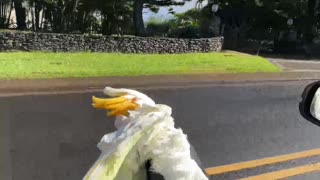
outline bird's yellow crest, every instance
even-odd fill
[[[110,112],[107,113],[108,116],[118,116],[122,115],[124,116],[128,116],[129,113],[127,112],[130,110],[135,110],[140,106],[134,102],[136,102],[136,99],[128,99],[124,97],[126,96],[122,96],[114,98],[98,98],[94,96],[92,96],[92,106],[99,109],[104,109]]]

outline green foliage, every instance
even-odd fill
[[[212,4],[219,4],[219,11],[224,13],[221,14],[227,18],[245,22],[248,29],[246,35],[250,38],[261,39],[272,38],[277,35],[281,31],[285,31],[289,29],[294,29],[299,32],[303,34],[307,34],[311,32],[312,27],[316,27],[320,28],[320,9],[319,0],[240,0],[210,0],[206,10],[210,15],[210,8]],[[287,23],[287,19],[293,19],[293,24],[290,28]],[[231,24],[231,26],[235,24]]]
[[[200,21],[201,11],[197,9],[192,9],[185,12],[186,13],[175,14],[175,18],[173,19],[172,20],[174,25],[176,25],[176,28],[181,27],[199,27]]]
[[[169,20],[165,20],[153,17],[151,18],[150,18],[146,24],[146,29],[148,34],[152,36],[167,36],[170,30],[171,26]]]
[[[136,26],[144,26],[142,19],[142,8],[138,10],[133,7],[139,1],[141,7],[149,9],[155,13],[159,11],[159,8],[164,6],[169,8],[169,12],[174,15],[173,19],[160,22],[148,22],[146,26],[149,33],[156,35],[164,35],[174,37],[200,37],[200,27],[212,19],[211,5],[214,3],[219,5],[219,11],[217,14],[223,16],[226,23],[232,26],[243,23],[246,26],[241,33],[250,38],[260,39],[271,38],[280,32],[289,29],[287,21],[290,17],[295,21],[291,28],[296,30],[310,40],[315,33],[314,28],[320,28],[320,0],[209,0],[208,5],[201,10],[197,9],[193,9],[184,13],[176,14],[173,10],[172,5],[182,5],[189,0],[87,0],[2,0],[0,6],[0,28],[7,28],[9,24],[9,10],[14,7],[18,10],[17,17],[24,27],[23,21],[28,22],[28,29],[35,31],[42,31],[72,33],[72,32],[85,33],[122,34],[133,34],[137,30]],[[31,19],[23,19],[25,14],[31,14]],[[22,2],[28,4],[28,7],[22,7]],[[197,0],[201,2],[205,0]]]
[[[147,31],[150,35],[163,36],[182,38],[199,38],[200,36],[200,23],[201,11],[196,9],[193,9],[189,10],[184,13],[174,14],[174,18],[168,20],[164,20],[152,18],[147,22]]]
[[[125,32],[132,34],[132,30],[133,22],[132,16],[133,12],[133,1],[129,0],[107,0],[109,1],[102,0],[98,0],[98,2],[97,9],[101,12],[102,16],[102,34],[122,34]]]
[[[10,22],[9,21],[10,12],[12,8],[12,4],[10,0],[1,0],[0,7],[0,28],[8,28]]]
[[[196,9],[192,9],[185,12],[186,13],[175,14],[175,18],[171,20],[170,21],[171,27],[171,31],[169,36],[181,38],[199,38],[200,36],[200,23],[201,11]]]
[[[187,0],[182,1],[178,0],[2,0],[0,4],[0,28],[6,28],[8,25],[8,12],[3,12],[11,9],[4,6],[10,6],[13,1],[16,12],[16,17],[18,28],[23,29],[27,28],[36,31],[43,31],[69,33],[75,32],[86,33],[120,34],[133,34],[134,25],[137,26],[136,22],[140,21],[139,26],[143,25],[142,14],[143,8],[148,8],[154,12],[158,12],[159,8],[163,6],[169,7],[173,5],[183,5]],[[142,5],[135,9],[135,5],[138,1]],[[171,8],[171,13],[174,13]],[[27,13],[28,17],[25,16]]]

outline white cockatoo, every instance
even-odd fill
[[[107,115],[116,117],[115,124],[117,131],[104,135],[97,146],[101,150],[101,154],[97,160],[84,177],[85,180],[141,180],[148,179],[145,164],[149,160],[151,160],[151,170],[162,175],[165,180],[206,180],[207,178],[196,162],[190,155],[190,145],[185,134],[181,130],[174,127],[174,121],[171,115],[171,108],[165,105],[157,104],[149,97],[137,91],[128,89],[118,89],[106,87],[103,93],[114,98],[104,99],[92,97],[93,105],[96,108],[105,109],[109,111]]]

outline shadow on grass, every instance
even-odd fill
[[[290,60],[298,60],[315,61],[320,61],[320,47],[318,51],[317,49],[317,52],[310,52],[298,51],[284,52],[278,53],[276,52],[260,51],[259,55],[257,52],[244,52],[253,55],[258,55],[262,57],[267,58],[281,59]]]

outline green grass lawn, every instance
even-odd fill
[[[251,73],[258,72],[278,72],[280,69],[261,57],[229,52],[225,53],[201,53],[179,54],[166,54],[162,55],[156,54],[127,54],[105,53],[54,53],[32,52],[12,52],[8,53],[0,53],[0,79],[25,79],[48,78],[77,77],[119,76],[161,75],[174,74],[220,73],[242,73],[247,72]]]

